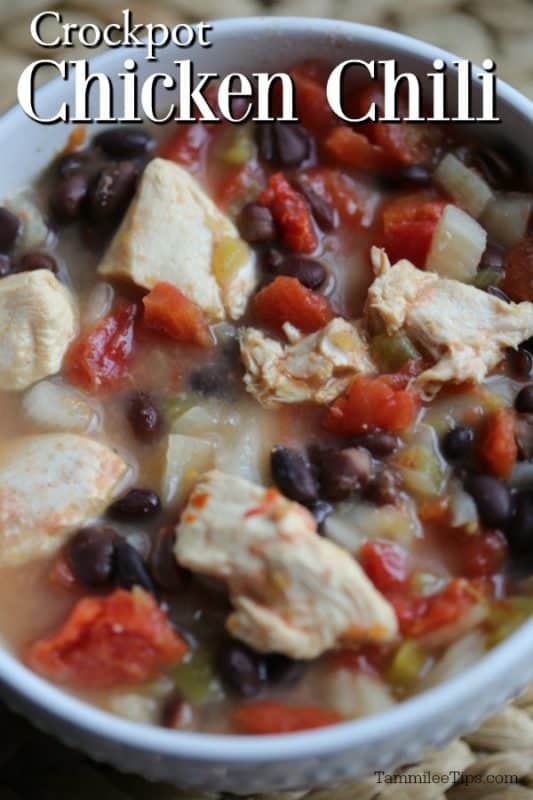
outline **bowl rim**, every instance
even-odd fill
[[[96,707],[52,684],[31,671],[7,649],[0,649],[0,685],[54,717],[105,740],[161,756],[186,758],[193,762],[208,761],[214,764],[268,763],[314,757],[323,757],[379,741],[384,734],[400,736],[405,729],[423,725],[465,704],[484,685],[488,687],[498,676],[502,679],[519,665],[533,660],[533,617],[509,637],[475,663],[442,683],[377,714],[307,732],[258,736],[171,731],[152,725],[130,721]],[[449,63],[458,56],[428,43],[393,31],[353,22],[321,18],[255,16],[211,21],[218,36],[239,31],[244,35],[264,32],[264,26],[286,35],[308,33],[365,40],[371,44],[390,46],[429,61],[438,57]],[[533,102],[498,78],[498,97],[530,121],[533,108]],[[101,69],[131,52],[125,48],[117,48],[96,56],[90,62]],[[24,113],[16,104],[0,120],[0,127],[16,127]],[[54,79],[39,90],[39,98],[45,101],[55,91],[60,79]]]

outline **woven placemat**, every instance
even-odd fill
[[[248,15],[261,13],[309,15],[346,19],[393,28],[440,45],[478,62],[489,55],[498,62],[498,74],[533,99],[533,3],[528,0],[321,0],[131,0],[66,0],[58,3],[51,0],[0,0],[0,112],[14,102],[16,81],[25,65],[41,55],[29,37],[29,18],[41,8],[60,10],[64,22],[108,22],[118,20],[123,7],[131,8],[137,22],[150,21],[172,25],[182,20]],[[520,699],[486,721],[479,730],[427,756],[421,762],[398,772],[403,777],[394,783],[379,783],[376,777],[340,787],[286,794],[255,796],[254,800],[443,800],[533,800],[533,686]],[[220,795],[199,793],[149,784],[94,763],[34,729],[28,723],[0,706],[0,800],[189,800],[224,800]],[[70,50],[69,58],[86,57]],[[457,779],[452,787],[449,775]]]

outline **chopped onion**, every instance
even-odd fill
[[[194,484],[206,470],[213,466],[213,443],[207,440],[178,434],[169,434],[168,439],[165,468],[163,477],[162,494],[163,502],[170,505],[184,500]]]
[[[328,706],[344,716],[353,717],[366,716],[383,711],[395,704],[393,697],[383,681],[361,672],[356,672],[350,669],[341,668],[331,672],[328,676],[326,686],[326,701]]]
[[[402,502],[397,505],[386,505],[379,507],[363,502],[339,504],[335,511],[327,517],[324,523],[324,531],[326,536],[355,555],[367,539],[382,538],[408,545],[416,537],[420,535],[420,524],[412,501],[402,498]]]
[[[425,689],[433,686],[460,673],[469,666],[475,663],[485,654],[485,635],[479,631],[474,631],[459,639],[450,646],[445,653],[429,671],[424,678],[420,687]]]
[[[98,415],[96,410],[75,390],[60,383],[56,383],[49,380],[43,380],[30,388],[24,395],[22,403],[25,413],[31,422],[37,426],[49,430],[58,430],[76,432],[87,432],[96,428],[98,421]]]
[[[469,533],[473,533],[477,531],[479,527],[479,521],[477,508],[473,499],[463,488],[459,481],[451,480],[449,487],[451,525],[456,528],[463,527],[467,529]]]
[[[452,153],[448,153],[442,160],[435,171],[434,176],[435,183],[439,186],[459,205],[475,219],[479,218],[493,196],[492,191],[486,181],[475,171],[467,167]]]
[[[485,231],[474,218],[459,208],[451,204],[446,206],[435,230],[425,266],[427,270],[435,272],[444,277],[469,282],[473,280],[486,245],[487,236]]]
[[[106,315],[110,310],[113,302],[114,292],[113,287],[108,283],[102,282],[98,282],[90,292],[85,303],[83,316],[84,324],[88,326],[93,324]]]
[[[517,244],[526,234],[529,220],[533,205],[533,195],[523,193],[502,193],[494,197],[489,203],[482,217],[481,221],[489,236],[504,247],[509,248]]]

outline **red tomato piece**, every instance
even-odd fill
[[[311,333],[324,327],[333,317],[333,312],[326,298],[305,287],[295,278],[287,276],[279,276],[258,292],[254,299],[254,308],[257,318],[264,324],[281,333],[284,322],[289,322],[304,333]]]
[[[192,171],[197,171],[203,163],[211,137],[210,129],[201,122],[181,124],[173,135],[163,142],[158,150],[158,155],[162,158],[170,160],[188,168]]]
[[[436,152],[442,144],[443,138],[441,129],[434,124],[420,123],[412,123],[405,121],[395,123],[378,121],[365,123],[365,127],[368,137],[372,143],[382,148],[384,152],[398,164],[411,165],[431,162]],[[380,117],[384,115],[384,91],[382,82],[372,82],[357,93],[353,103],[356,114],[349,115],[363,117],[369,111],[373,102],[376,106]],[[405,95],[400,95],[398,102],[398,115],[402,117],[407,116],[408,108]]]
[[[374,144],[364,135],[345,125],[340,125],[331,130],[324,141],[324,147],[328,155],[344,165],[370,173],[380,173],[389,172],[397,166],[394,160],[387,154],[383,148]]]
[[[260,701],[239,707],[233,715],[233,725],[239,733],[255,735],[263,735],[295,732],[327,726],[342,722],[343,718],[336,712],[318,707],[310,706],[288,706],[281,703],[265,701]]]
[[[409,614],[404,605],[403,614],[399,618],[401,631],[405,635],[413,637],[421,636],[453,623],[460,619],[479,600],[479,594],[466,579],[452,579],[443,590],[426,598],[415,598]],[[392,601],[398,614],[397,601]]]
[[[282,173],[276,173],[270,177],[268,187],[259,195],[258,202],[270,208],[274,218],[280,229],[283,241],[286,247],[294,252],[305,253],[312,253],[318,245],[318,240],[310,210],[302,195],[291,186]]]
[[[463,570],[465,575],[472,578],[487,578],[497,573],[501,568],[506,558],[508,549],[505,537],[499,531],[485,531],[478,534],[466,536],[462,544],[461,553],[464,565]]]
[[[399,387],[392,376],[385,375],[377,376],[366,376],[362,375],[355,378],[346,393],[340,397],[330,406],[323,420],[323,427],[332,432],[345,435],[355,435],[380,429],[395,432],[400,432],[414,423],[419,407],[419,398],[415,392]]]
[[[515,301],[533,301],[533,236],[528,236],[521,241],[511,249],[507,255],[504,280],[501,288]]]
[[[165,616],[151,595],[140,589],[129,592],[120,589],[105,597],[85,597],[77,603],[64,624],[56,633],[35,643],[29,652],[29,664],[37,671],[60,683],[87,688],[103,688],[143,682],[156,674],[161,668],[181,660],[188,647],[174,632]]]
[[[313,190],[336,210],[342,223],[353,223],[359,221],[362,215],[363,207],[361,199],[353,182],[347,175],[338,170],[325,167],[317,167],[306,173]]]
[[[481,429],[478,456],[484,469],[496,476],[505,479],[509,478],[513,467],[517,459],[518,451],[515,435],[516,419],[513,409],[509,408],[503,408],[495,411],[489,415]]]
[[[249,161],[243,166],[238,166],[231,169],[218,184],[215,193],[217,204],[225,211],[231,215],[237,213],[245,203],[253,201],[259,192],[263,190],[266,183],[266,178],[262,168],[256,161]]]
[[[404,257],[420,268],[424,267],[436,227],[446,205],[445,201],[438,200],[426,194],[415,194],[398,198],[389,203],[383,211],[383,225],[384,237],[383,244],[391,261],[396,262]]]
[[[355,649],[344,649],[333,651],[328,657],[328,663],[332,669],[345,669],[364,672],[368,674],[376,674],[382,672],[390,659],[392,648],[393,646],[388,645],[367,644],[359,646]]]
[[[391,591],[404,586],[409,575],[408,553],[402,546],[392,542],[367,541],[360,550],[359,557],[361,565],[375,586],[382,592],[386,594]]]
[[[311,61],[297,66],[288,72],[293,81],[295,89],[296,107],[296,115],[303,125],[311,131],[317,133],[333,125],[338,124],[338,120],[331,108],[327,99],[326,90],[326,83],[320,67]]]
[[[73,385],[90,392],[110,388],[125,375],[134,352],[134,331],[138,308],[136,304],[124,302],[118,305],[105,317],[79,336],[71,345],[66,354],[64,364],[64,374]]]
[[[208,347],[212,345],[213,341],[202,309],[190,300],[178,289],[172,284],[165,282],[160,282],[143,298],[144,314],[144,321],[148,327],[165,334],[181,343]]]

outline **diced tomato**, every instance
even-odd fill
[[[328,657],[328,663],[332,669],[345,669],[364,672],[370,674],[380,673],[390,660],[392,645],[365,644],[360,646],[355,649],[342,649],[331,652]]]
[[[304,333],[311,333],[323,327],[334,317],[333,312],[326,298],[308,289],[295,278],[286,276],[278,276],[274,281],[266,286],[257,293],[254,299],[254,308],[257,318],[264,324],[281,333],[284,322],[289,322]]]
[[[487,418],[482,426],[480,433],[480,440],[478,448],[478,454],[482,467],[495,476],[505,479],[509,478],[513,467],[517,459],[518,451],[515,435],[516,425],[516,417],[512,408],[501,408],[491,413]]]
[[[366,573],[376,587],[382,592],[386,594],[392,590],[403,587],[408,579],[409,573],[408,554],[404,547],[392,542],[369,541],[364,544],[359,553],[359,560]]]
[[[411,390],[396,387],[394,376],[383,375],[374,377],[361,375],[353,380],[347,392],[336,400],[329,408],[323,420],[323,425],[325,429],[338,434],[355,435],[380,429],[395,432],[400,432],[414,423],[419,407],[419,396]]]
[[[190,300],[178,289],[172,284],[165,282],[160,282],[143,298],[144,314],[144,322],[148,327],[165,334],[181,343],[208,347],[212,345],[213,341],[202,309]]]
[[[176,131],[159,146],[158,155],[162,158],[181,164],[192,171],[197,171],[203,163],[211,137],[210,129],[204,124],[200,122],[193,123],[181,123]]]
[[[514,301],[533,301],[533,236],[528,236],[521,241],[511,249],[507,255],[504,280],[501,287]]]
[[[399,619],[400,627],[402,634],[412,637],[422,636],[460,619],[479,599],[479,594],[466,579],[452,579],[443,590],[426,598],[415,598],[410,601],[397,597],[391,599]]]
[[[438,200],[426,194],[415,194],[398,198],[392,201],[383,209],[383,230],[384,234],[383,245],[392,262],[405,258],[420,268],[424,267],[436,227],[446,205],[445,201]]]
[[[295,89],[296,107],[296,115],[303,125],[311,131],[317,133],[339,122],[329,104],[326,93],[326,84],[320,67],[312,62],[308,62],[297,66],[290,70],[289,74],[293,81]],[[277,85],[275,91],[279,91]]]
[[[294,252],[305,253],[311,253],[317,248],[318,240],[310,210],[302,195],[291,186],[282,173],[276,173],[270,177],[268,187],[259,195],[258,202],[270,208],[274,218],[280,229],[283,241],[286,247]]]
[[[29,652],[29,662],[32,668],[60,683],[87,688],[104,688],[142,682],[156,674],[161,668],[181,660],[187,650],[186,644],[175,634],[163,613],[151,595],[139,588],[129,592],[120,589],[105,597],[85,597],[77,603],[64,624],[56,633],[35,643]]]
[[[229,170],[222,180],[218,182],[215,192],[215,198],[218,205],[225,211],[231,215],[236,215],[243,205],[254,200],[258,193],[262,191],[266,183],[266,179],[263,168],[253,159],[242,166],[236,166]]]
[[[398,164],[411,165],[431,162],[435,154],[442,145],[443,138],[441,129],[433,124],[419,122],[413,123],[405,121],[395,123],[378,121],[365,123],[365,131],[368,137],[373,144],[382,148],[384,152]],[[379,117],[384,115],[384,92],[382,82],[372,82],[362,89],[358,91],[354,99],[355,114],[349,114],[353,117],[364,117],[374,102],[377,106]],[[402,117],[407,116],[408,108],[405,95],[401,95],[398,101],[398,115]]]
[[[478,534],[466,536],[462,544],[461,553],[464,565],[463,569],[465,576],[473,578],[485,578],[496,574],[501,568],[506,558],[508,549],[505,537],[499,531],[485,531]]]
[[[123,302],[115,307],[108,315],[94,324],[91,328],[80,335],[71,345],[66,354],[63,368],[64,374],[73,385],[90,392],[110,388],[124,377],[133,355],[134,347],[134,331],[138,308],[136,304]]]
[[[324,141],[324,148],[328,155],[340,163],[347,166],[367,172],[379,174],[389,172],[395,168],[396,164],[383,148],[374,144],[363,134],[345,125],[340,125],[330,131]]]
[[[288,706],[277,702],[259,701],[251,704],[244,705],[237,709],[233,715],[233,723],[235,728],[239,733],[257,735],[288,733],[328,726],[341,722],[343,718],[336,712],[318,707],[310,706]]]
[[[358,194],[357,189],[350,177],[338,170],[325,167],[319,168],[317,167],[305,173],[313,190],[336,210],[342,223],[350,224],[357,221],[361,218],[363,207],[362,201]]]

